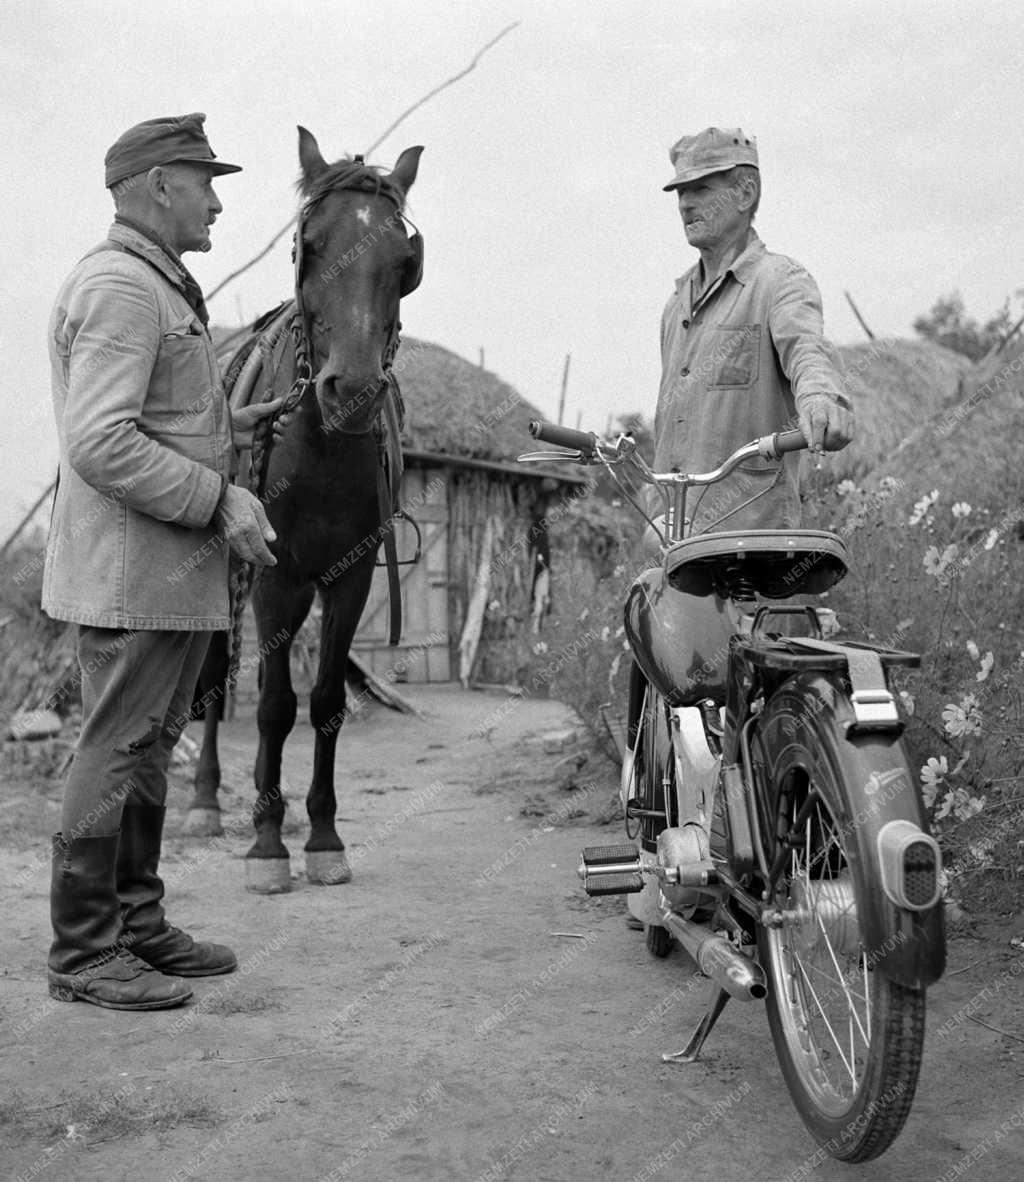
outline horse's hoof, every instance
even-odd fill
[[[187,814],[184,827],[184,832],[189,835],[203,837],[219,837],[224,835],[220,809],[200,808],[191,808]]]
[[[326,851],[306,851],[305,855],[307,880],[311,883],[323,885],[337,885],[349,882],[352,878],[352,871],[344,851],[328,850]]]
[[[246,858],[244,862],[245,868],[245,887],[250,892],[268,895],[291,891],[290,858]]]

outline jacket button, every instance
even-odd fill
[[[680,375],[684,377],[688,376],[690,371],[687,367],[683,367],[680,371]]]
[[[690,325],[690,319],[682,319],[682,326],[684,329],[688,329]]]

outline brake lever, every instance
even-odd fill
[[[574,462],[588,465],[591,461],[579,450],[562,450],[558,451],[548,450],[549,451],[525,453],[516,457],[516,462],[523,463],[549,463],[553,461]]]

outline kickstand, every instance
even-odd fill
[[[697,1060],[703,1045],[722,1012],[730,996],[728,992],[715,984],[709,1002],[708,1009],[686,1046],[682,1050],[672,1053],[663,1053],[661,1057],[663,1062],[690,1063]]]

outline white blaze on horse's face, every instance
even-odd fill
[[[371,219],[371,212],[369,206],[363,206],[356,211],[356,217],[361,223],[369,227]]]

